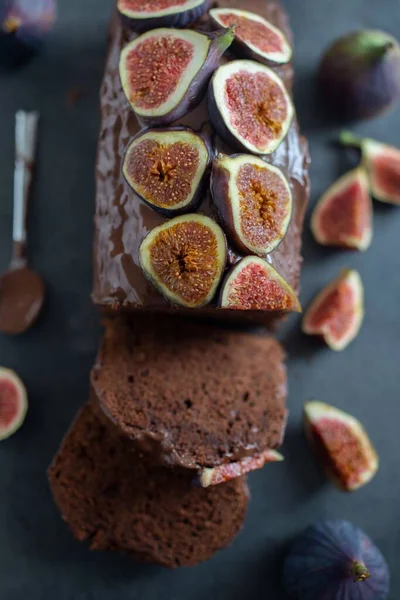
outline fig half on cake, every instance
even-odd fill
[[[222,138],[229,144],[240,150],[249,151],[254,154],[270,154],[276,150],[287,134],[295,113],[292,101],[283,82],[273,70],[265,66],[250,60],[236,60],[223,65],[216,70],[210,83],[208,95],[210,118],[214,127]]]
[[[221,155],[214,160],[212,173],[211,186],[213,198],[228,236],[241,253],[264,256],[276,248],[286,234],[290,222],[292,211],[292,194],[288,183],[282,172],[276,167],[267,163],[260,158],[245,154],[228,157]]]
[[[154,129],[139,133],[130,144],[125,155],[123,165],[123,174],[130,187],[153,209],[167,216],[172,216],[196,209],[201,201],[204,188],[205,179],[210,161],[210,149],[202,136],[187,128]]]
[[[212,33],[202,33],[191,30],[185,30],[158,28],[141,35],[128,44],[121,52],[119,69],[123,90],[138,119],[142,124],[151,126],[166,125],[182,117],[200,102],[206,91],[209,80],[223,54],[232,43],[234,36],[233,29],[225,29]]]
[[[189,308],[198,308],[206,305],[213,299],[225,267],[227,254],[226,239],[220,226],[209,217],[200,214],[192,213],[176,217],[155,228],[146,236],[141,244],[139,252],[140,263],[144,273],[157,289],[171,302]]]
[[[144,0],[118,0],[117,7],[122,19],[129,27],[135,31],[143,31],[158,27],[186,27],[201,17],[207,10],[211,0],[154,0],[142,2]]]
[[[210,12],[211,19],[217,27],[230,27],[235,26],[235,40],[233,48],[239,56],[252,59],[265,64],[270,65],[285,64],[291,60],[293,52],[292,48],[283,32],[272,24],[268,20],[257,14],[249,11],[232,8],[213,8]]]

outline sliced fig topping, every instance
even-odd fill
[[[357,270],[343,270],[339,277],[323,289],[314,300],[304,316],[302,328],[304,333],[311,335],[319,335],[331,349],[338,351],[343,350],[358,334],[364,318],[363,284]]]
[[[249,58],[267,64],[281,64],[288,63],[292,57],[292,48],[283,32],[261,16],[249,11],[231,8],[217,8],[210,10],[210,15],[216,26],[229,27],[236,26],[234,48],[236,52],[245,58]]]
[[[198,476],[201,487],[207,487],[226,482],[244,475],[249,472],[260,469],[268,462],[274,462],[283,461],[284,457],[278,452],[274,450],[267,450],[252,457],[246,457],[240,461],[228,464],[223,464],[213,468],[205,468],[200,471]]]
[[[27,394],[24,385],[15,372],[4,368],[0,368],[0,441],[9,437],[19,429],[25,418],[28,407]]]
[[[365,430],[359,421],[347,413],[322,402],[313,401],[306,403],[304,411],[306,433],[316,452],[319,456],[328,474],[338,487],[345,491],[354,491],[369,482],[377,472],[379,464],[378,457]]]
[[[396,148],[368,138],[359,138],[348,132],[342,132],[340,139],[343,144],[359,147],[362,151],[363,165],[368,174],[370,190],[375,199],[389,204],[400,205],[400,150]]]
[[[222,287],[221,302],[221,307],[239,310],[259,310],[293,312],[301,312],[301,307],[298,299],[294,291],[272,266],[263,259],[255,256],[249,256],[238,262],[227,277]]]
[[[118,0],[117,7],[124,21],[135,31],[143,31],[158,27],[185,27],[196,21],[207,11],[209,4],[209,0]]]
[[[209,150],[203,138],[190,129],[178,128],[176,129],[152,130],[141,133],[132,141],[125,155],[123,166],[123,173],[127,182],[142,199],[154,209],[167,215],[179,214],[196,208],[200,201],[205,176],[210,160]]]
[[[182,117],[201,100],[206,90],[208,82],[222,55],[232,42],[234,34],[232,30],[223,30],[210,34],[201,33],[190,30],[182,30],[159,28],[141,35],[127,45],[121,53],[119,69],[123,89],[130,104],[140,122],[149,125],[165,125]]]
[[[140,247],[140,263],[145,274],[166,298],[172,302],[190,308],[200,307],[209,303],[213,298],[225,267],[227,250],[225,237],[221,228],[211,218],[198,214],[188,214],[173,219],[157,227],[150,232],[143,241]]]
[[[239,155],[235,156],[220,156],[213,162],[212,181],[211,186],[213,198],[228,235],[232,241],[242,253],[264,256],[273,250],[280,242],[286,234],[290,221],[292,209],[292,194],[288,183],[282,172],[277,168],[265,162],[260,158],[249,155]]]
[[[210,117],[214,127],[227,143],[255,154],[270,154],[278,147],[286,135],[288,131],[294,115],[294,108],[288,93],[282,81],[274,71],[267,67],[252,61],[244,60],[236,60],[228,63],[218,68],[211,81],[209,89],[209,107]]]
[[[368,180],[365,170],[360,167],[349,172],[343,176],[328,189],[318,202],[312,215],[311,228],[316,241],[323,245],[343,247],[360,250],[366,250],[370,245],[372,238],[372,206],[368,184]]]

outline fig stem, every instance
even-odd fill
[[[354,561],[352,564],[351,568],[351,572],[352,576],[354,582],[364,581],[370,577],[370,573],[369,571],[363,562],[359,561]]]
[[[359,148],[361,148],[363,144],[364,140],[348,131],[342,131],[340,134],[339,139],[340,143],[346,146],[351,146]]]

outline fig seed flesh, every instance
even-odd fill
[[[313,401],[305,404],[305,421],[306,433],[320,458],[328,474],[337,485],[345,491],[353,491],[369,482],[377,472],[379,461],[376,453],[365,430],[359,421],[349,414],[334,407],[321,402]]]
[[[172,302],[190,308],[202,307],[210,302],[214,296],[226,264],[226,240],[222,230],[212,219],[200,214],[187,214],[170,220],[152,230],[142,242],[139,253],[141,266],[145,274],[159,290]]]
[[[17,375],[13,371],[4,368],[0,368],[0,441],[9,437],[19,429],[25,418],[28,406],[27,395],[24,385]]]
[[[364,318],[364,295],[362,281],[357,271],[346,269],[332,282],[323,289],[316,297],[304,316],[302,328],[304,333],[311,335],[319,335],[331,349],[338,351],[345,349],[358,334]]]
[[[231,480],[244,475],[249,472],[260,469],[268,462],[279,462],[284,460],[283,456],[277,451],[269,449],[254,456],[246,457],[240,461],[227,464],[223,464],[213,468],[205,468],[200,471],[198,477],[201,486],[206,488],[213,485],[217,485]]]
[[[232,143],[239,147],[256,154],[270,154],[278,147],[286,135],[292,121],[294,114],[293,104],[281,80],[274,71],[265,66],[252,61],[244,60],[230,62],[218,68],[211,81],[209,91],[209,102],[210,116],[214,126],[227,143]]]
[[[259,15],[248,11],[231,8],[217,8],[210,10],[210,15],[213,20],[218,26],[229,27],[235,26],[235,48],[238,54],[242,54],[245,57],[254,59],[267,64],[283,64],[289,62],[292,56],[292,49],[283,32]]]
[[[209,151],[201,136],[188,129],[149,130],[138,135],[129,146],[124,159],[123,172],[128,183],[139,196],[154,209],[167,215],[187,211],[195,207],[201,199],[199,192],[210,160]]]
[[[344,175],[331,186],[319,200],[313,212],[311,223],[311,228],[316,241],[323,245],[342,247],[360,250],[365,250],[369,247],[372,240],[372,205],[369,191],[368,178],[366,172],[361,166]]]
[[[231,157],[221,156],[214,160],[211,187],[214,201],[227,231],[228,235],[241,252],[264,256],[275,248],[286,234],[290,221],[292,210],[292,194],[288,183],[282,172],[278,168],[268,164],[260,158],[247,155],[239,155]]]
[[[221,307],[238,310],[260,310],[286,312],[301,312],[301,306],[295,293],[291,287],[270,264],[260,257],[248,256],[235,265],[223,284],[221,296]]]

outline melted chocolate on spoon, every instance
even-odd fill
[[[42,280],[35,272],[28,268],[25,256],[26,232],[26,216],[29,192],[32,178],[32,168],[34,161],[38,115],[34,113],[26,113],[20,110],[16,116],[16,158],[14,178],[14,211],[13,234],[13,254],[9,269],[0,277],[0,331],[9,334],[19,334],[27,330],[35,321],[41,309],[44,298],[44,285]]]

